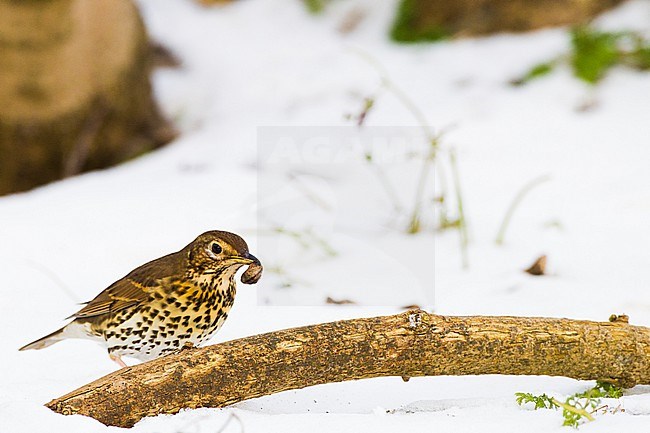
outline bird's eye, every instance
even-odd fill
[[[222,252],[222,248],[219,244],[215,242],[216,243],[211,244],[210,250],[211,248],[212,253],[216,254],[220,254]]]

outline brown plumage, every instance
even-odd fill
[[[41,349],[67,338],[85,338],[98,341],[106,346],[112,359],[124,366],[121,356],[129,356],[144,360],[148,360],[177,350],[186,343],[199,344],[211,337],[223,324],[234,301],[236,289],[235,274],[241,266],[250,266],[241,279],[245,284],[255,284],[261,276],[262,267],[258,259],[249,253],[247,243],[238,235],[222,231],[209,231],[201,235],[183,249],[142,265],[108,287],[76,313],[70,316],[73,320],[62,328],[25,346],[19,350]]]

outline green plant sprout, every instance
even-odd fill
[[[581,80],[591,85],[595,85],[606,76],[607,72],[614,66],[620,65],[643,71],[650,69],[650,42],[637,32],[606,32],[597,30],[589,26],[581,26],[571,29],[571,45],[570,52],[553,60],[536,65],[521,77],[510,81],[514,85],[522,85],[548,74],[554,70],[556,66],[566,64],[570,66],[574,75]]]
[[[303,0],[303,4],[304,4],[308,12],[315,15],[319,14],[323,12],[328,2],[328,0]]]
[[[257,232],[262,235],[267,234],[282,235],[290,238],[300,245],[303,249],[310,249],[317,246],[327,257],[335,257],[339,254],[334,247],[324,239],[313,232],[312,228],[307,228],[300,230],[290,230],[280,226],[276,226],[266,230],[262,229]]]
[[[291,288],[296,285],[299,285],[303,287],[309,286],[312,284],[310,282],[303,279],[299,279],[295,277],[292,273],[289,272],[280,264],[266,267],[266,272],[277,275],[280,280],[276,287],[282,289],[287,289]]]
[[[619,399],[623,394],[623,389],[607,382],[597,381],[595,386],[583,392],[574,394],[570,396],[563,402],[555,398],[545,394],[537,395],[519,392],[515,394],[517,404],[521,406],[528,403],[532,403],[535,410],[540,409],[562,409],[562,413],[564,420],[563,425],[577,428],[581,423],[586,422],[594,421],[594,415],[599,411],[614,413],[623,410],[619,408],[611,410],[606,406],[601,406],[602,398],[608,398]]]
[[[376,104],[376,100],[382,91],[390,92],[414,118],[421,130],[427,143],[427,147],[417,179],[413,204],[408,213],[407,233],[414,234],[422,231],[422,223],[421,219],[422,207],[425,202],[426,187],[430,181],[431,173],[437,166],[441,195],[434,199],[434,203],[440,205],[440,219],[438,225],[438,229],[457,228],[460,234],[462,263],[464,268],[468,268],[468,240],[467,223],[464,210],[457,159],[453,149],[447,151],[453,184],[457,218],[450,219],[447,207],[449,192],[443,165],[438,154],[445,150],[440,145],[442,134],[434,132],[424,113],[402,88],[389,78],[388,72],[378,61],[365,52],[358,50],[354,51],[377,71],[380,79],[380,89],[374,97],[365,99],[363,108],[358,116],[351,116],[356,122],[359,127],[363,126],[369,112]],[[381,182],[392,201],[396,209],[402,209],[401,205],[395,197],[397,197],[387,178],[384,174],[379,174]],[[366,162],[373,164],[372,152],[366,152]],[[381,171],[381,167],[376,167],[376,171]]]
[[[535,410],[540,409],[554,409],[559,407],[555,399],[548,396],[549,395],[543,394],[537,396],[530,393],[523,393],[519,392],[515,393],[516,399],[517,404],[521,406],[527,403],[533,403]]]
[[[365,150],[364,159],[373,172],[374,173],[393,206],[395,212],[402,213],[404,208],[401,202],[399,195],[391,183],[388,177],[382,167],[374,163],[373,149],[369,146]],[[347,116],[348,120],[354,120],[358,128],[363,126],[369,112],[374,106],[377,96],[372,97],[368,97],[364,99],[364,105],[361,111],[356,116],[350,115]]]
[[[500,226],[495,241],[497,245],[502,245],[504,241],[507,228],[515,211],[529,192],[539,185],[550,180],[550,177],[545,175],[534,179],[525,185],[516,195],[508,208]]]
[[[418,18],[418,12],[416,9],[416,4],[417,0],[401,0],[390,32],[390,37],[395,41],[401,43],[408,43],[431,42],[439,41],[450,37],[449,32],[440,26],[430,25],[425,28],[419,29],[414,28],[414,23]]]
[[[456,199],[458,210],[458,228],[460,235],[461,250],[463,266],[465,268],[469,267],[468,249],[469,237],[468,239],[467,225],[465,221],[465,216],[460,182],[460,178],[455,150],[451,148],[449,156],[453,175],[454,187],[456,194]]]

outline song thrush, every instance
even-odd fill
[[[249,266],[240,280],[246,284],[255,284],[261,276],[262,267],[258,259],[249,253],[247,243],[238,235],[222,231],[210,231],[200,235],[191,243],[179,251],[142,265],[108,287],[76,313],[69,317],[72,321],[60,329],[21,348],[20,350],[41,349],[67,338],[79,338],[95,340],[106,346],[110,357],[121,366],[125,366],[121,356],[133,357],[145,361],[179,350],[186,343],[197,345],[209,339],[221,326],[226,319],[233,304],[236,290],[235,275],[240,266]]]

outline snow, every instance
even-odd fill
[[[254,0],[207,8],[186,0],[140,0],[140,5],[151,34],[182,59],[182,69],[158,70],[153,78],[158,99],[183,132],[172,145],[123,165],[48,185],[30,192],[0,198],[0,260],[3,264],[0,390],[0,432],[117,432],[87,417],[55,415],[41,404],[116,369],[102,350],[86,341],[65,341],[43,351],[17,352],[20,346],[55,329],[81,303],[139,264],[180,248],[206,229],[221,229],[241,233],[268,269],[258,286],[240,288],[235,306],[215,342],[282,328],[339,319],[394,313],[415,302],[443,314],[528,315],[606,320],[612,313],[628,313],[633,324],[650,325],[650,293],[648,286],[650,122],[650,75],[616,68],[596,89],[588,89],[563,68],[520,89],[506,84],[534,64],[564,53],[569,40],[563,28],[415,46],[395,46],[385,36],[396,2],[360,0],[333,3],[323,16],[309,16],[299,1]],[[225,409],[204,409],[145,419],[133,427],[135,432],[197,432],[236,431],[292,432],[316,425],[318,431],[404,431],[408,430],[471,431],[564,431],[559,413],[517,407],[513,393],[520,391],[566,396],[593,385],[564,378],[486,376],[480,377],[386,378],[326,385],[250,400]],[[410,96],[436,131],[444,130],[441,147],[456,150],[470,234],[469,269],[462,269],[457,231],[404,235],[404,213],[397,215],[356,141],[364,133],[372,140],[403,134],[416,154],[424,153],[416,120],[391,91],[381,91],[379,72],[366,57],[378,62],[392,81]],[[581,429],[591,431],[646,431],[650,421],[649,386],[637,386],[620,401],[627,412],[601,416]],[[383,166],[407,209],[413,202],[419,164],[387,145]],[[598,19],[603,28],[649,30],[650,2],[632,1]],[[314,159],[298,151],[295,160],[271,157],[282,141],[312,135],[325,138],[325,152]],[[532,190],[516,210],[502,247],[493,242],[507,207],[520,189],[542,175],[551,179]],[[365,97],[378,97],[361,133],[344,116],[360,112]],[[541,254],[549,255],[549,276],[533,277],[521,272]],[[350,34],[336,30],[351,10],[363,11],[364,18]],[[276,233],[278,227],[298,231],[311,247],[305,249],[289,236]],[[357,306],[325,306],[326,297],[356,301]],[[327,153],[346,140],[354,142],[341,154]],[[595,100],[593,109],[581,113],[576,107]]]

